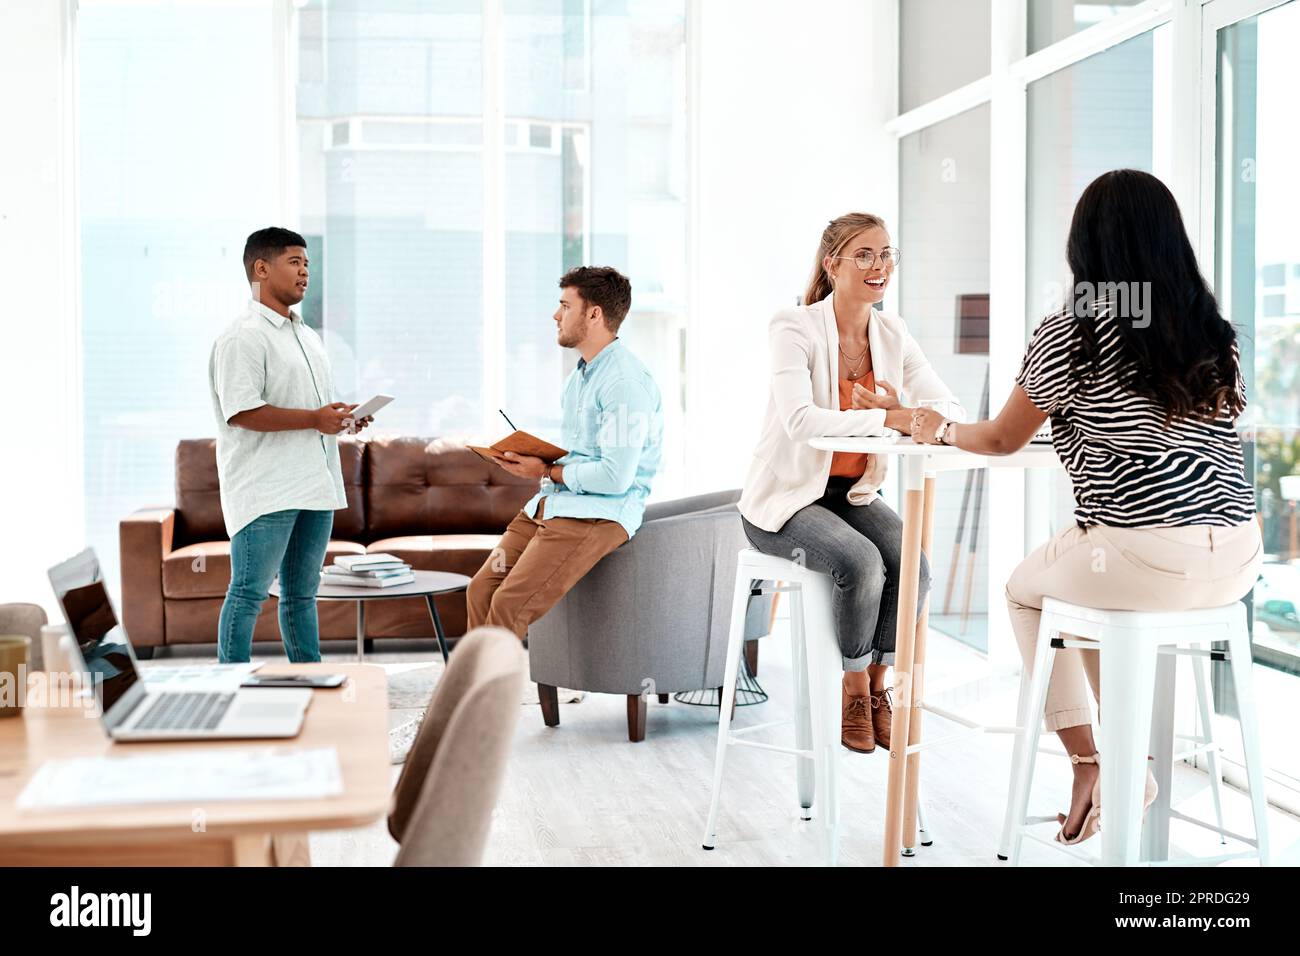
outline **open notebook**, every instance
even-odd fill
[[[519,455],[537,457],[550,464],[567,454],[566,450],[523,431],[516,430],[504,438],[487,447],[471,445],[466,446],[486,460],[494,462],[504,459],[504,452],[513,452]]]

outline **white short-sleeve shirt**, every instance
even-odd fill
[[[257,517],[282,510],[337,510],[347,507],[336,438],[312,429],[260,433],[228,424],[233,415],[265,405],[285,408],[314,410],[335,400],[329,362],[321,338],[297,316],[291,320],[252,300],[247,309],[214,341],[209,364],[210,392],[217,424],[217,460],[221,502],[227,532],[231,537]]]

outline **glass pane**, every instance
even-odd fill
[[[1300,142],[1291,119],[1294,114],[1293,92],[1300,78],[1294,52],[1300,48],[1300,3],[1293,2],[1222,30],[1218,37],[1218,165],[1216,290],[1222,309],[1238,327],[1250,406],[1242,422],[1248,469],[1253,474],[1263,522],[1266,563],[1254,594],[1253,638],[1257,661],[1300,673],[1300,515],[1300,282],[1300,243],[1295,230],[1295,211],[1300,208],[1300,186],[1290,168]],[[1264,723],[1281,718],[1282,699],[1262,695]],[[1280,739],[1269,755],[1276,760],[1292,750]],[[1289,701],[1295,693],[1294,677],[1284,680]],[[1292,721],[1299,716],[1293,704],[1284,708]],[[1288,772],[1300,778],[1299,758]]]
[[[908,0],[900,5],[900,111],[906,111],[988,75],[990,71],[990,0]]]
[[[898,242],[904,253],[899,265],[900,313],[934,367],[963,404],[971,418],[988,418],[988,361],[990,208],[989,203],[990,109],[986,104],[906,137],[900,143],[901,207]],[[940,473],[937,478],[931,559],[933,587],[929,620],[932,627],[987,651],[987,543],[989,531],[983,470]]]
[[[1115,15],[1122,13],[1143,0],[1120,0],[1106,3],[1083,0],[1028,0],[1028,29],[1029,51],[1034,52]]]
[[[559,433],[561,385],[578,356],[556,346],[553,316],[559,295],[557,280],[570,268],[583,264],[612,265],[630,277],[634,303],[620,330],[620,338],[651,368],[663,396],[667,448],[653,494],[662,498],[679,480],[682,404],[685,312],[685,0],[638,0],[617,4],[592,4],[574,0],[506,0],[505,9],[507,112],[511,119],[526,118],[531,122],[524,147],[507,153],[505,210],[507,262],[506,311],[506,409],[518,426],[547,436]]]
[[[1155,63],[1168,47],[1167,26],[1137,37],[1030,84],[1027,91],[1027,202],[1026,269],[1027,335],[1033,331],[1044,316],[1061,308],[1072,280],[1065,260],[1065,246],[1074,207],[1084,188],[1101,173],[1118,168],[1135,168],[1163,175],[1170,107],[1167,88],[1156,82]],[[1026,547],[1035,548],[1071,520],[1076,506],[1068,477],[1062,470],[1026,472]]]
[[[279,208],[276,172],[256,145],[275,142],[271,4],[124,2],[83,3],[77,13],[84,367],[86,519],[88,543],[97,550],[107,582],[119,581],[118,522],[134,510],[173,501],[176,445],[180,439],[213,435],[215,427],[207,385],[207,358],[214,338],[237,314],[250,295],[240,259],[246,234],[268,224],[268,211]]]
[[[382,391],[400,398],[372,426],[376,433],[434,436],[477,434],[482,428],[482,228],[481,19],[477,2],[441,2],[431,9],[401,0],[314,0],[299,11],[299,71],[297,90],[300,227],[312,247],[314,296],[304,302],[304,318],[322,329],[340,394],[356,402]],[[342,123],[349,125],[348,135],[337,134]]]

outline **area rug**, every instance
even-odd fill
[[[421,709],[420,714],[392,728],[389,733],[390,760],[394,764],[403,763],[413,743],[424,715],[423,710],[427,705],[446,666],[439,660],[425,664],[400,664],[384,665],[389,677],[389,706],[391,710]],[[520,702],[522,706],[540,706],[537,688],[534,682],[525,682]],[[559,688],[557,694],[560,704],[579,704],[585,696],[584,691]]]

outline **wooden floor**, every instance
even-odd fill
[[[626,741],[625,698],[589,694],[582,703],[561,706],[561,726],[545,728],[538,707],[524,707],[485,862],[490,865],[816,865],[819,861],[816,828],[797,819],[793,758],[749,748],[731,749],[715,851],[703,851],[700,840],[709,801],[716,733],[716,709],[650,702],[646,741],[635,745]],[[987,735],[966,744],[923,755],[923,790],[934,842],[904,866],[999,866],[994,849],[1004,810],[1012,739]],[[880,865],[887,752],[879,750],[870,756],[843,751],[841,865]],[[961,684],[963,675],[982,668],[982,659],[958,643],[932,631],[928,696],[936,703],[991,723],[1012,724],[1017,684],[1011,679]],[[381,822],[364,830],[313,834],[310,845],[315,865],[390,865],[397,849]],[[790,682],[789,644],[780,621],[776,633],[763,641],[759,678],[772,697],[766,704],[737,709],[738,727],[789,716]],[[1044,755],[1039,761],[1030,813],[1045,815],[1066,809],[1070,775],[1066,761]],[[1175,768],[1174,806],[1185,813],[1212,820],[1208,775],[1181,764]],[[1300,865],[1300,819],[1272,810],[1270,821],[1274,863]],[[1177,820],[1170,835],[1175,854],[1222,852],[1215,837]],[[1242,793],[1224,785],[1225,813],[1229,829],[1250,834],[1249,802]],[[1079,865],[1064,855],[1026,841],[1023,863],[1042,865]],[[926,714],[927,736],[954,731],[957,726]],[[774,727],[771,740],[788,745],[789,732]],[[386,663],[383,649],[367,659]],[[394,724],[408,716],[397,710]]]

